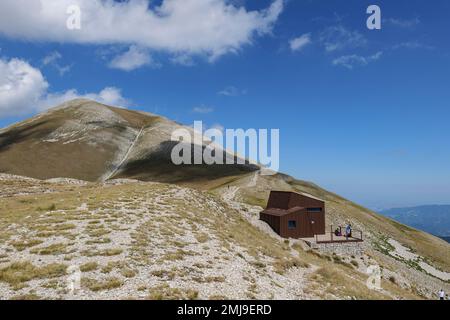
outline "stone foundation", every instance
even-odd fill
[[[323,253],[331,253],[329,254],[335,253],[339,255],[350,256],[360,256],[364,254],[363,242],[339,242],[335,243],[318,243],[320,244],[315,243],[311,244],[311,248],[316,249]]]

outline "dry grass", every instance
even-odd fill
[[[283,274],[287,271],[292,268],[309,268],[310,266],[308,263],[297,258],[289,257],[291,258],[277,259],[273,266],[276,273]]]
[[[126,278],[132,278],[136,276],[137,272],[129,268],[125,268],[121,270],[121,275]]]
[[[18,251],[22,251],[28,248],[30,248],[38,245],[43,243],[43,241],[42,240],[34,239],[29,239],[31,240],[14,241],[9,243]]]
[[[58,255],[70,253],[68,249],[70,245],[63,243],[58,243],[42,248],[37,248],[30,250],[30,253],[42,255]]]
[[[123,251],[123,249],[119,248],[108,248],[110,249],[94,250],[85,250],[81,252],[81,254],[88,257],[103,256],[109,257],[114,256],[120,255]]]
[[[149,294],[148,299],[151,300],[194,300],[198,299],[198,291],[192,290],[190,289],[186,290],[175,288],[173,288],[166,284],[161,285],[149,290]]]
[[[81,280],[81,284],[82,286],[87,288],[90,290],[95,292],[115,289],[120,287],[123,285],[123,281],[115,277],[111,277],[102,281],[91,278],[82,278]]]
[[[46,266],[41,267],[37,267],[29,262],[15,262],[4,268],[0,270],[0,281],[8,283],[12,286],[16,286],[35,279],[44,279],[60,277],[65,275],[67,266],[62,264],[50,264]]]
[[[80,266],[80,271],[83,272],[88,272],[97,270],[99,266],[97,262],[89,262]]]
[[[31,293],[28,294],[26,294],[14,296],[9,300],[13,300],[26,301],[28,300],[33,301],[40,300],[43,298],[35,294]]]

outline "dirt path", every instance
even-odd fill
[[[128,158],[135,145],[139,139],[143,132],[144,128],[143,126],[129,147],[126,153],[120,162],[115,168],[114,170],[107,175],[102,178],[102,180],[103,182],[108,180],[112,178],[121,168],[122,166]]]
[[[256,171],[254,175],[251,180],[247,186],[248,187],[255,187],[257,186],[258,176],[260,175],[260,171]]]
[[[239,191],[240,187],[234,186],[229,186],[222,195],[223,200],[226,202],[230,204],[230,203],[234,202],[234,198],[235,198],[238,191]]]
[[[450,273],[443,271],[437,269],[431,265],[427,263],[425,259],[419,255],[411,251],[411,249],[404,246],[397,241],[393,239],[388,239],[388,243],[394,247],[394,251],[390,252],[390,254],[405,261],[410,262],[416,263],[427,273],[431,275],[444,281],[450,281]]]
[[[228,186],[227,188],[222,195],[223,200],[227,202],[235,202],[235,198],[237,194],[241,187],[235,186]],[[246,187],[256,187],[258,178],[260,171],[256,171]]]

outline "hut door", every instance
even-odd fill
[[[312,230],[314,235],[319,233],[319,222],[317,218],[317,215],[313,214],[311,214],[309,215],[310,219],[311,229]]]
[[[322,234],[323,232],[321,229],[322,213],[321,215],[322,209],[320,208],[308,208],[307,210],[308,214],[308,217],[310,225],[310,229],[313,233],[314,235],[317,234]]]

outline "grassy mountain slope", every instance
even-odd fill
[[[95,299],[213,299],[221,298],[244,299],[374,299],[422,298],[416,291],[395,284],[387,278],[383,278],[381,291],[369,290],[365,284],[367,277],[364,273],[366,266],[374,262],[370,257],[337,257],[305,249],[299,241],[286,241],[262,230],[244,218],[243,214],[214,194],[174,185],[148,182],[123,182],[113,181],[106,184],[85,184],[62,181],[48,182],[19,177],[0,175],[0,299],[66,299],[70,298]],[[80,290],[72,293],[67,289],[68,270],[75,267],[81,270]]]
[[[411,228],[371,211],[337,195],[327,191],[312,183],[298,180],[288,176],[280,174],[273,176],[263,176],[255,174],[250,174],[245,177],[235,177],[222,181],[223,185],[211,186],[216,192],[221,193],[230,185],[238,188],[236,194],[237,198],[246,203],[264,207],[267,201],[270,190],[294,191],[309,194],[325,200],[327,212],[326,221],[328,231],[331,226],[344,225],[350,221],[356,230],[362,230],[367,247],[373,254],[386,253],[391,248],[383,242],[389,237],[412,249],[438,268],[447,272],[450,272],[450,246],[444,240],[421,231]]]

